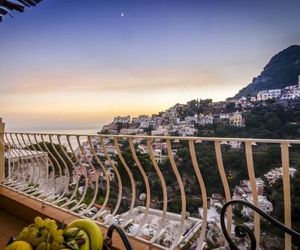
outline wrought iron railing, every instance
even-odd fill
[[[197,144],[207,144],[213,148],[216,160],[217,172],[211,174],[220,176],[226,202],[232,199],[232,189],[229,182],[229,177],[224,167],[222,146],[232,142],[240,142],[245,153],[247,171],[252,192],[253,204],[258,207],[259,203],[252,148],[260,144],[274,144],[280,146],[281,156],[284,202],[284,223],[287,228],[291,228],[291,208],[289,147],[296,144],[300,144],[300,140],[245,139],[239,138],[221,138],[131,135],[90,135],[31,133],[4,133],[0,144],[5,145],[7,164],[7,173],[2,185],[42,201],[47,204],[66,210],[81,216],[89,217],[104,225],[118,224],[130,234],[158,247],[172,249],[178,246],[183,246],[196,235],[197,247],[201,249],[205,241],[206,231],[208,223],[208,211],[209,207],[207,189],[199,160],[199,153],[197,149]],[[190,188],[178,166],[179,157],[177,153],[183,145],[187,150],[193,170],[193,176],[200,191],[199,207],[203,209],[201,216],[191,216],[187,202],[187,193]],[[226,216],[226,230],[231,233],[234,226],[232,207],[228,206]],[[254,213],[254,233],[257,243],[260,239],[260,216]],[[173,190],[178,190],[179,208],[174,212],[169,209],[174,199]],[[290,235],[285,234],[285,249],[291,249],[292,243]],[[169,170],[163,169],[161,163],[167,161],[169,165]],[[168,183],[168,175],[174,175],[173,183]],[[152,223],[154,218],[158,218],[154,227]],[[157,150],[157,143],[164,149]],[[156,189],[160,189],[160,199]],[[156,179],[155,186],[153,182],[154,174]]]
[[[284,232],[288,235],[295,238],[294,239],[296,242],[298,250],[300,246],[300,233],[286,226],[259,208],[248,202],[244,200],[231,200],[226,202],[223,207],[221,211],[221,224],[222,230],[227,241],[229,243],[230,249],[234,250],[238,250],[240,249],[234,241],[233,241],[231,236],[226,229],[225,220],[226,209],[232,205],[242,205],[250,208],[269,222],[274,226],[278,228]],[[250,241],[249,249],[253,250],[257,249],[257,241],[252,231],[247,225],[243,224],[235,225],[235,236],[239,238],[243,238],[248,237]]]

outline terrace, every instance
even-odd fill
[[[203,249],[207,244],[208,239],[227,245],[221,229],[223,223],[232,238],[238,238],[233,235],[238,225],[233,216],[233,206],[227,206],[225,219],[220,218],[216,204],[222,205],[233,198],[233,190],[231,183],[232,176],[227,172],[223,159],[223,148],[233,140],[242,143],[246,162],[246,170],[252,193],[251,199],[255,206],[259,207],[259,196],[255,172],[254,155],[253,150],[260,145],[275,145],[280,148],[284,205],[283,210],[284,223],[287,228],[292,228],[290,172],[290,147],[300,144],[300,140],[287,140],[193,137],[150,136],[138,135],[76,135],[37,133],[17,133],[5,132],[3,123],[1,121],[0,132],[0,222],[0,248],[4,245],[8,237],[15,234],[25,223],[30,223],[36,215],[53,218],[58,221],[67,223],[77,217],[87,217],[96,221],[105,234],[110,224],[117,223],[124,229],[135,249],[192,249]],[[199,152],[199,145],[211,147],[215,158],[215,171],[209,174],[218,176],[222,195],[209,195],[201,164],[200,157],[207,157]],[[156,159],[153,144],[160,142],[166,143],[165,156],[168,169]],[[256,242],[260,244],[262,235],[266,234],[261,229],[261,219],[258,213],[253,213],[253,229]],[[180,167],[183,163],[178,154],[183,147],[187,152],[191,167],[191,176],[186,175]],[[292,249],[292,236],[288,233],[284,237],[284,249]],[[251,246],[248,237],[242,237],[238,244],[242,248]],[[140,143],[148,147],[142,155],[137,149]],[[117,236],[114,240],[115,246],[123,248],[120,240]]]

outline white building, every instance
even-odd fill
[[[294,85],[296,86],[289,86],[285,88],[282,95],[280,99],[285,100],[291,100],[296,99],[300,97],[300,89],[298,85]]]
[[[113,123],[130,123],[130,116],[126,116],[122,117],[123,116],[118,116],[113,119]]]
[[[258,198],[258,204],[260,209],[266,213],[271,213],[273,210],[273,204],[264,196],[259,195]],[[244,205],[242,212],[243,215],[246,216],[253,216],[254,213],[252,209],[245,206]],[[248,196],[246,200],[251,203],[253,204],[253,198],[252,196]]]
[[[204,125],[213,124],[213,115],[209,114],[211,115],[207,115],[201,114],[198,116],[198,121],[197,123],[204,126]]]
[[[132,119],[132,123],[138,123],[145,122],[149,122],[149,121],[151,118],[147,115],[140,115],[137,117],[133,117]]]
[[[154,149],[153,152],[154,160],[155,158],[156,162],[161,164],[162,163],[167,159],[167,156],[162,153],[164,152],[160,149]]]
[[[237,112],[233,113],[232,112],[229,116],[229,124],[232,126],[243,126],[244,124],[244,120],[242,114],[243,113]]]
[[[167,127],[163,126],[158,126],[158,127],[156,130],[152,130],[151,133],[151,135],[156,136],[165,136],[169,134]]]
[[[229,119],[229,114],[227,113],[220,113],[219,115],[221,120],[224,119]]]
[[[237,185],[234,190],[233,199],[247,199],[247,197],[252,197],[252,189],[251,184],[249,180],[245,180],[241,181],[240,185]],[[256,186],[257,194],[260,195],[264,195],[264,189],[265,185],[263,180],[260,178],[256,178]]]
[[[232,149],[240,149],[242,145],[242,142],[240,141],[229,141],[228,143]]]
[[[197,115],[193,115],[195,116],[189,116],[185,117],[185,119],[184,120],[189,123],[197,122],[197,118],[198,120]]]
[[[263,90],[258,92],[257,95],[257,101],[264,101],[270,99],[276,99],[280,98],[281,94],[281,89],[271,89],[269,90]]]
[[[196,130],[195,128],[188,126],[182,126],[184,127],[180,127],[177,132],[178,132],[178,135],[181,136],[193,136]]]
[[[275,183],[280,177],[281,179],[283,174],[282,171],[282,167],[278,168],[276,168],[271,170],[266,174],[264,175],[265,177],[271,185]],[[290,169],[289,167],[289,173],[291,177],[293,177],[296,171],[296,169],[291,167]]]
[[[148,149],[147,145],[143,144],[139,144],[137,147],[137,151],[141,153],[142,154],[148,154]]]
[[[288,86],[282,89],[277,89],[263,90],[258,92],[257,95],[257,101],[264,101],[270,99],[278,99],[280,98],[282,100],[291,100],[295,99],[300,98],[300,74],[298,77],[298,84],[296,85]]]
[[[149,125],[150,127],[149,121],[142,121],[140,124],[139,128],[144,129],[149,128]]]
[[[131,135],[140,134],[138,133],[143,132],[138,128],[124,128],[120,130],[120,134],[125,135]]]
[[[264,191],[265,184],[263,180],[261,178],[257,178],[255,179],[256,185],[256,187],[258,195],[263,195]],[[246,187],[250,190],[250,191],[252,195],[252,189],[250,180],[244,180],[241,182],[241,186]]]

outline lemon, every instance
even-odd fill
[[[32,246],[28,243],[24,241],[15,241],[9,245],[4,249],[6,250],[33,250]]]

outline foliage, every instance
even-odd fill
[[[293,178],[291,178],[291,196],[292,206],[291,210],[292,220],[292,225],[293,229],[299,232],[300,230],[300,212],[299,214],[300,208],[300,171],[296,171]],[[273,204],[274,208],[273,215],[278,219],[283,222],[284,222],[284,215],[283,213],[284,209],[283,190],[283,186],[282,179],[278,179],[274,185],[270,188],[268,190],[268,196],[271,201]]]
[[[198,130],[198,136],[227,137],[261,138],[274,138],[291,139],[299,137],[300,133],[300,102],[296,100],[283,103],[262,103],[245,111],[243,114],[245,121],[245,126],[241,127],[236,127],[221,123],[216,123],[209,125],[201,126],[197,126]]]

